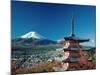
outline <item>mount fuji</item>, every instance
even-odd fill
[[[27,46],[41,45],[46,45],[53,44],[57,44],[57,42],[52,40],[50,40],[45,37],[41,35],[36,32],[31,32],[33,31],[29,32],[17,38],[12,40],[12,46],[15,45],[13,46],[17,45],[17,46],[19,45],[24,46],[22,45]]]
[[[20,37],[21,38],[32,38],[41,39],[45,39],[45,37],[44,37],[39,34],[35,32],[29,32],[25,34]]]

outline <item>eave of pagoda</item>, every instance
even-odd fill
[[[76,43],[78,42],[79,43],[88,42],[90,40],[88,39],[84,39],[73,37],[66,37],[64,38],[66,42],[67,41],[68,41]]]

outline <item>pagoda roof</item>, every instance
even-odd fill
[[[74,36],[68,36],[70,37],[65,37],[63,38],[67,41],[71,41],[84,42],[88,42],[89,40],[90,39],[85,39]]]
[[[79,61],[79,58],[69,58],[64,60],[61,62],[68,63],[68,62],[71,63],[75,63]]]
[[[64,51],[78,51],[80,49],[75,46],[69,46],[68,48],[64,48]],[[82,50],[90,50],[92,48],[84,46],[80,46]]]

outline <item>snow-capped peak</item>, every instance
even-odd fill
[[[39,39],[43,39],[44,37],[35,32],[31,32],[33,31],[26,33],[26,34],[21,36],[21,38],[34,38]]]

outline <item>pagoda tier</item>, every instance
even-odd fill
[[[79,43],[84,42],[88,42],[90,40],[88,39],[83,39],[76,37],[75,38],[75,34],[74,36],[64,37],[65,41],[78,42]]]
[[[79,62],[79,58],[77,57],[70,58],[72,57],[69,58],[62,61],[64,63],[70,63],[68,64],[73,63],[78,63]]]
[[[71,43],[69,42],[64,42],[66,43],[63,49],[64,53],[64,57],[65,56],[69,57],[65,60],[63,61],[69,62],[73,62],[75,59],[75,62],[79,62],[79,60],[76,60],[80,58],[81,60],[81,56],[83,59],[84,55],[84,52],[82,50],[84,49],[85,51],[85,48],[79,45],[79,43],[72,42],[74,43],[73,45],[71,41]],[[65,41],[66,41],[66,40],[65,39]],[[67,46],[66,47],[66,45],[67,45]]]
[[[63,48],[64,52],[69,51],[73,51],[78,52],[79,50],[80,49],[75,46],[70,46],[66,48],[66,47]],[[79,47],[83,50],[88,50],[91,49],[84,46],[83,47],[79,45]]]
[[[75,52],[71,51],[68,51],[64,52],[64,55],[69,57],[69,58],[72,57],[80,57],[80,52]],[[68,55],[69,52],[69,56]]]

